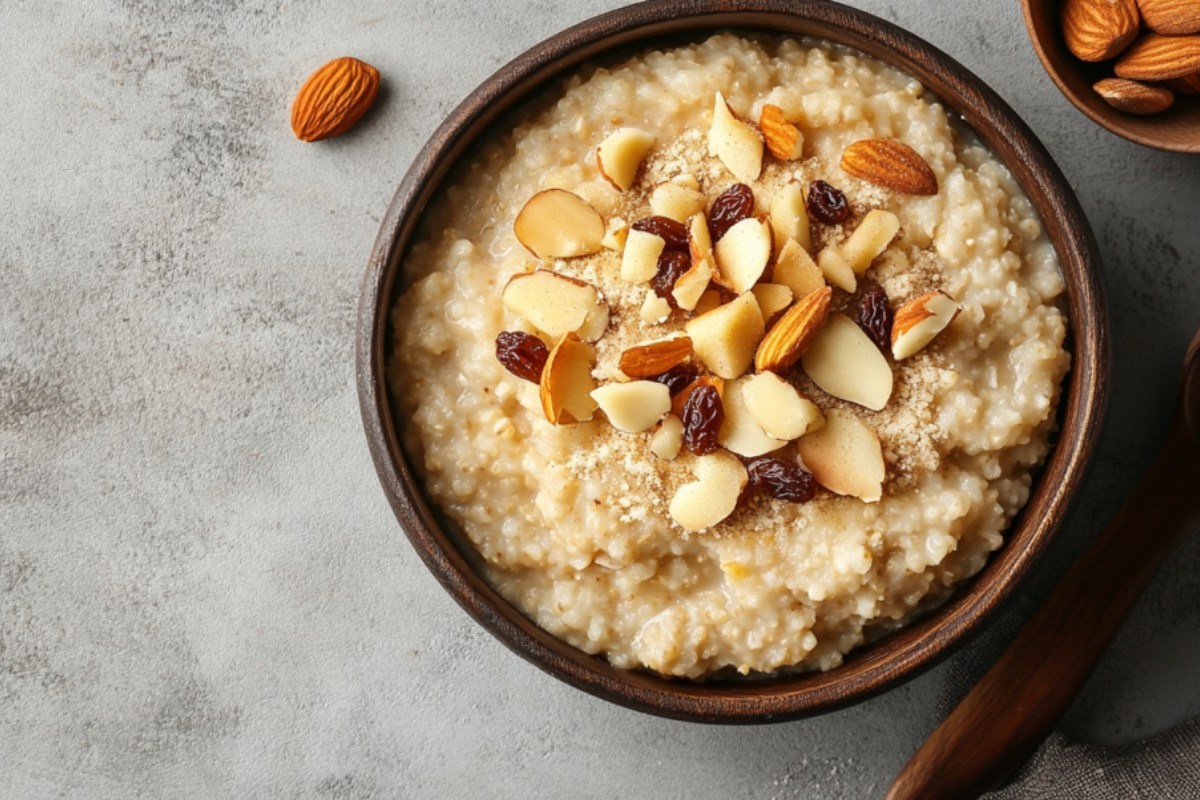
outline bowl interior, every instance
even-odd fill
[[[1107,322],[1096,272],[1098,258],[1093,237],[1068,184],[1035,137],[1004,102],[969,72],[925,42],[878,18],[833,3],[789,0],[744,0],[714,4],[664,0],[633,6],[597,17],[552,37],[506,65],[464,101],[428,141],[401,184],[385,218],[364,277],[357,344],[360,399],[366,433],[385,492],[414,548],[446,589],[475,618],[515,652],[564,681],[610,701],[663,716],[706,722],[764,722],[808,716],[860,701],[918,673],[946,655],[1010,594],[1059,526],[1082,477],[1101,422],[1107,351]],[[1060,410],[1061,433],[1025,509],[1008,533],[1008,540],[976,578],[930,615],[853,653],[842,666],[826,672],[756,680],[691,682],[668,679],[646,672],[620,670],[549,635],[515,609],[484,581],[429,505],[398,441],[403,421],[390,401],[384,368],[391,348],[390,311],[400,291],[399,267],[424,208],[443,185],[450,170],[497,120],[586,60],[681,37],[698,38],[722,28],[816,37],[854,47],[914,75],[967,122],[1010,168],[1037,209],[1060,256],[1068,290],[1073,360]]]
[[[1178,97],[1173,107],[1160,114],[1141,116],[1120,111],[1107,104],[1091,87],[1098,81],[1113,76],[1112,62],[1090,63],[1079,60],[1069,51],[1062,36],[1059,21],[1060,2],[1048,2],[1044,0],[1023,0],[1027,29],[1035,49],[1047,73],[1067,98],[1088,117],[1108,130],[1129,140],[1154,148],[1180,152],[1200,152],[1200,96]]]

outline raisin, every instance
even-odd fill
[[[695,455],[705,455],[716,449],[718,433],[725,416],[720,395],[715,386],[703,385],[693,390],[688,397],[683,409],[683,441],[689,452]]]
[[[663,216],[651,216],[637,221],[632,225],[632,229],[649,233],[665,240],[665,251],[678,251],[687,252],[689,248],[687,228],[684,224]]]
[[[693,382],[696,378],[698,373],[695,367],[684,364],[680,364],[665,372],[649,379],[667,387],[672,398]]]
[[[496,338],[496,357],[509,372],[518,377],[539,384],[541,375],[549,355],[549,351],[545,343],[539,338],[527,333],[516,331],[503,331]]]
[[[657,295],[667,300],[672,308],[678,308],[672,292],[676,282],[691,266],[690,257],[685,253],[666,249],[660,256],[657,262],[657,271],[650,283]]]
[[[749,186],[739,183],[731,186],[720,194],[714,201],[708,215],[708,222],[711,239],[715,245],[733,225],[751,216],[754,208],[754,196]]]
[[[850,209],[845,194],[836,188],[821,180],[811,183],[806,203],[809,214],[824,224],[831,225],[842,223],[849,215]]]
[[[890,350],[890,343],[894,314],[885,290],[880,285],[872,285],[861,294],[858,300],[856,318],[858,324],[877,347],[886,353]]]
[[[808,502],[816,495],[817,484],[813,476],[794,461],[789,461],[779,458],[761,457],[748,461],[747,466],[750,486],[761,490],[770,496],[779,499],[799,503]]]

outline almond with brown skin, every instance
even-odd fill
[[[1193,95],[1200,94],[1200,72],[1198,72],[1167,81],[1168,87],[1178,94]]]
[[[1136,37],[1139,29],[1139,16],[1135,0],[1064,0],[1061,9],[1060,20],[1065,42],[1072,53],[1084,61],[1097,62],[1113,58],[1131,44]]]
[[[379,74],[377,68],[351,57],[342,57],[328,63],[309,76],[297,94],[291,110],[291,126],[296,137],[303,141],[312,142],[341,134],[354,125],[374,103],[379,87]]]
[[[768,104],[763,107],[759,121],[759,128],[764,138],[767,150],[777,159],[788,161],[799,159],[802,155],[803,137],[798,128],[788,120],[779,106]]]
[[[853,143],[842,153],[841,166],[846,173],[873,184],[902,193],[914,195],[935,195],[938,191],[937,178],[929,164],[911,147],[901,142],[887,139],[868,139]]]
[[[1122,78],[1108,78],[1098,82],[1092,87],[1107,103],[1117,109],[1128,113],[1145,115],[1158,113],[1170,107],[1174,101],[1174,95],[1169,89],[1158,85],[1150,85]]]
[[[686,336],[679,336],[673,338],[650,342],[626,349],[621,355],[619,364],[621,372],[632,378],[643,378],[657,376],[669,370],[684,361],[692,352],[692,340]]]
[[[1150,34],[1143,37],[1124,53],[1115,66],[1115,72],[1120,77],[1138,80],[1158,81],[1181,77],[1200,71],[1200,35],[1184,36],[1165,36]]]
[[[755,356],[756,370],[780,372],[795,364],[815,338],[825,324],[832,298],[832,290],[827,286],[816,290],[802,298],[777,321],[760,343]]]
[[[1166,35],[1186,35],[1200,32],[1200,4],[1193,0],[1137,0],[1141,15],[1147,26],[1158,33]]]

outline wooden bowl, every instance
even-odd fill
[[[1194,153],[1200,152],[1200,95],[1188,96],[1177,95],[1175,104],[1164,113],[1144,116],[1126,113],[1113,108],[1094,91],[1092,86],[1101,79],[1114,76],[1111,62],[1089,63],[1076,58],[1068,49],[1063,38],[1059,21],[1060,2],[1056,0],[1022,0],[1027,30],[1036,52],[1045,70],[1063,94],[1084,114],[1109,131],[1134,142],[1161,150]]]
[[[885,21],[859,11],[818,0],[727,0],[717,3],[660,0],[604,14],[555,35],[510,62],[476,89],[444,122],[414,160],[385,217],[363,280],[357,337],[358,386],[366,434],[382,484],[401,525],[426,566],[469,614],[518,654],[571,685],[621,705],[664,716],[704,722],[757,723],[805,717],[855,703],[915,676],[965,641],[1012,593],[1060,526],[1092,455],[1102,419],[1108,366],[1107,318],[1097,274],[1099,259],[1092,233],[1066,180],[1031,131],[1001,99],[973,74],[927,43]],[[404,419],[396,413],[384,375],[391,345],[390,312],[400,291],[399,267],[423,210],[445,183],[449,171],[502,116],[586,60],[615,56],[681,37],[699,38],[716,29],[738,29],[820,37],[859,49],[916,76],[953,111],[963,117],[1010,168],[1036,208],[1060,257],[1067,285],[1073,365],[1063,396],[1060,434],[1026,507],[982,572],[939,609],[899,631],[853,652],[843,665],[826,672],[776,678],[695,682],[618,669],[555,638],[520,613],[487,584],[431,507],[399,441]]]

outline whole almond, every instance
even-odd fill
[[[660,375],[685,360],[693,351],[692,340],[685,335],[631,347],[621,354],[619,365],[622,372],[632,378],[646,378]]]
[[[1122,78],[1108,78],[1098,82],[1092,87],[1107,103],[1117,109],[1128,113],[1145,115],[1158,113],[1170,107],[1174,101],[1174,94],[1166,87],[1150,85]]]
[[[914,195],[934,195],[938,193],[937,178],[929,164],[911,147],[899,141],[884,139],[868,139],[853,143],[842,153],[841,166],[846,173],[876,185],[902,193]]]
[[[757,370],[779,372],[793,365],[810,345],[825,324],[832,298],[832,290],[827,286],[816,290],[802,298],[777,321],[760,343],[755,356],[755,366]]]
[[[1141,80],[1158,81],[1181,77],[1200,71],[1200,35],[1174,37],[1148,34],[1135,43],[1116,63],[1115,72],[1120,77]]]
[[[1169,35],[1182,35],[1200,33],[1200,4],[1194,0],[1137,0],[1142,16],[1148,27],[1158,33]]]
[[[1139,15],[1135,0],[1064,0],[1061,9],[1060,19],[1065,42],[1072,53],[1084,61],[1095,62],[1110,59],[1122,52],[1136,38],[1139,28]]]
[[[759,128],[764,138],[767,149],[775,157],[781,160],[795,160],[802,156],[803,138],[798,128],[786,118],[781,107],[768,104],[763,107],[759,121]]]
[[[310,75],[298,92],[292,106],[291,123],[294,134],[303,141],[310,142],[338,135],[345,132],[357,122],[373,104],[379,88],[379,73],[373,66],[352,57],[341,57],[326,64]]]
[[[1195,95],[1200,93],[1200,72],[1197,72],[1167,81],[1167,85],[1175,92],[1179,94]]]

